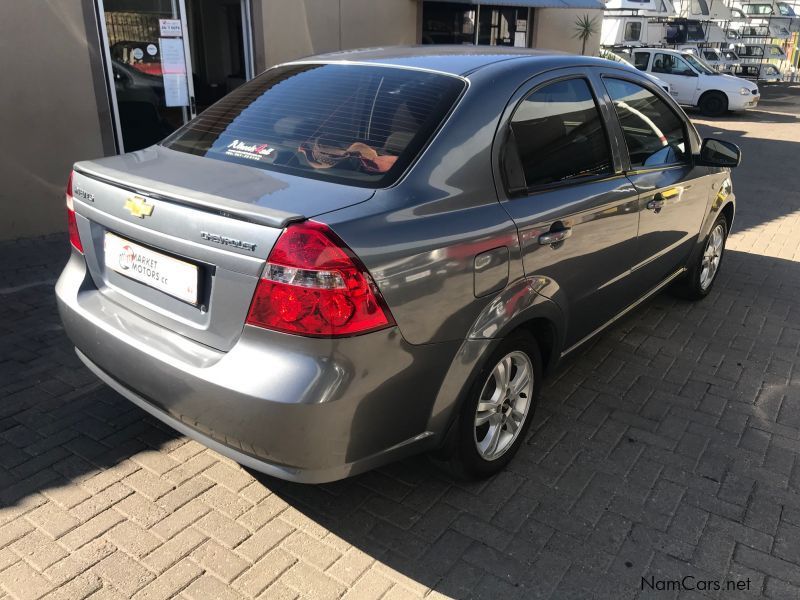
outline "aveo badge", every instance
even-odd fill
[[[129,211],[132,216],[143,219],[152,215],[155,206],[149,203],[145,198],[138,196],[132,196],[125,200],[124,208]]]

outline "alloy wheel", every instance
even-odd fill
[[[709,236],[703,255],[701,264],[700,281],[700,286],[702,290],[707,290],[710,286],[716,276],[721,259],[722,253],[724,249],[725,233],[724,226],[719,222],[714,228]]]
[[[474,421],[474,439],[478,452],[483,459],[491,461],[500,457],[513,445],[527,417],[531,404],[534,386],[534,371],[529,355],[520,351],[515,351],[506,355],[495,365],[484,384],[479,398]]]

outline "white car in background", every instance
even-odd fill
[[[783,81],[783,76],[776,66],[772,64],[767,63],[765,64],[746,64],[741,66],[739,73],[742,77],[746,77],[750,79],[755,79],[767,83],[773,83]]]
[[[742,111],[757,106],[760,95],[758,88],[755,83],[735,76],[719,73],[702,59],[691,53],[662,48],[634,48],[632,52],[632,61],[635,67],[641,71],[654,75],[670,84],[672,97],[681,105],[699,108],[702,113],[709,116],[720,116],[729,111]]]
[[[601,49],[599,55],[602,58],[630,66],[634,65],[627,59],[607,49]],[[651,80],[668,93],[672,95],[671,87],[669,83],[649,73],[645,72],[644,74]]]
[[[723,50],[716,48],[704,48],[700,50],[701,57],[711,66],[722,73],[735,74],[741,66],[741,60],[733,50]]]

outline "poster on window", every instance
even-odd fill
[[[159,47],[165,94],[165,103],[167,107],[188,106],[189,100],[186,65],[183,42],[182,38],[159,38]]]
[[[178,37],[182,36],[182,30],[181,21],[178,19],[159,19],[159,28],[161,37]]]

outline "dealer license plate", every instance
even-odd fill
[[[104,240],[104,258],[106,267],[131,279],[138,281],[191,304],[197,304],[198,290],[198,266],[189,263],[152,250],[110,233],[106,233]]]

